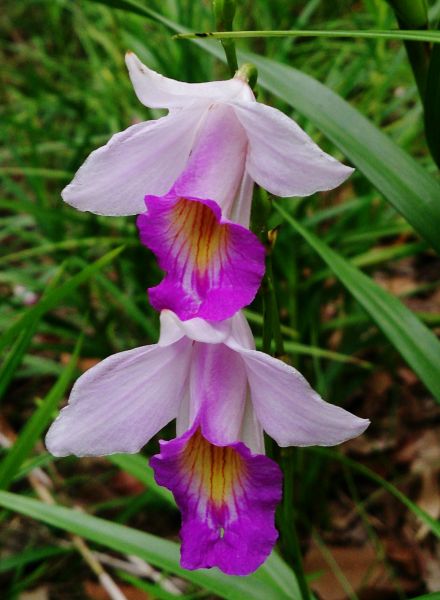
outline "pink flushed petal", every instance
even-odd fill
[[[204,111],[199,107],[190,107],[179,113],[174,113],[156,120],[137,124],[113,136],[106,145],[92,152],[77,172],[73,180],[62,191],[63,200],[77,209],[110,216],[139,214],[145,210],[145,193],[161,195],[166,194],[185,168],[197,131],[199,122],[203,119]]]
[[[303,376],[294,368],[264,353],[235,346],[245,362],[252,402],[257,416],[265,431],[281,446],[309,446],[314,445],[329,446],[338,444],[362,434],[369,425],[369,420],[358,417],[342,408],[324,401],[311,387]]]
[[[233,106],[237,116],[247,133],[249,144],[247,163],[247,171],[254,181],[273,194],[283,197],[292,196],[306,196],[318,191],[329,190],[339,186],[354,170],[342,164],[319,148],[305,132],[291,119],[275,108],[259,103],[233,102]]]
[[[264,272],[264,248],[255,235],[244,227],[222,219],[220,210],[214,201],[194,198],[180,198],[172,192],[165,197],[146,196],[147,213],[140,215],[137,222],[142,242],[154,252],[162,269],[166,272],[165,279],[157,286],[148,290],[151,303],[157,310],[167,309],[176,313],[180,319],[185,320],[197,317],[212,321],[225,320],[254,299]]]
[[[236,77],[229,80],[198,83],[190,83],[174,80],[163,76],[150,69],[140,61],[134,53],[128,52],[126,56],[126,63],[134,89],[139,100],[146,106],[153,108],[164,108],[171,109],[182,108],[195,101],[204,101],[208,104],[214,102],[222,102],[233,99],[240,99],[246,101],[254,101],[254,96],[248,84],[241,79]]]
[[[190,421],[188,425],[192,425],[194,418],[198,415],[202,432],[204,436],[217,445],[225,445],[240,439],[240,434],[247,394],[247,377],[244,363],[241,356],[223,344],[209,344],[199,343],[194,345],[190,379],[191,399]]]
[[[244,222],[237,219],[231,219],[231,212],[240,196],[243,204],[246,198],[248,205],[241,212],[250,212],[252,196],[240,194],[245,171],[248,142],[245,130],[238,120],[233,109],[229,105],[218,104],[210,106],[201,122],[190,156],[184,171],[172,188],[177,197],[211,198],[220,206],[223,217],[248,227],[250,221]]]
[[[120,452],[135,453],[170,421],[177,416],[181,399],[186,389],[192,353],[192,342],[186,338],[166,347],[154,345],[137,348],[110,356],[83,374],[74,385],[67,405],[51,426],[46,437],[47,448],[54,456],[65,456],[69,454],[80,456],[105,455]]]
[[[281,497],[282,476],[279,468],[273,461],[263,455],[253,455],[244,444],[239,442],[226,446],[216,446],[205,439],[196,425],[181,437],[168,442],[161,442],[161,453],[153,457],[150,463],[155,471],[156,481],[171,490],[182,513],[182,529],[181,567],[188,569],[209,568],[216,566],[228,575],[247,575],[256,570],[270,554],[278,536],[274,523],[275,508]]]

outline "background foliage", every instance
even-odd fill
[[[171,31],[209,31],[215,28],[210,2],[187,0],[81,2],[28,0],[7,3],[0,16],[1,87],[0,210],[0,318],[1,338],[0,395],[2,399],[0,485],[1,523],[0,587],[9,599],[38,586],[50,591],[50,598],[99,597],[93,572],[103,583],[102,563],[126,595],[138,589],[139,597],[167,598],[178,593],[197,597],[209,594],[225,598],[301,598],[295,575],[287,565],[292,563],[291,531],[296,523],[310,584],[322,598],[405,598],[440,590],[440,582],[433,576],[440,558],[439,529],[438,449],[440,413],[439,343],[436,337],[440,323],[439,259],[440,187],[437,168],[428,151],[424,131],[423,106],[402,42],[384,39],[260,38],[238,41],[239,61],[251,59],[259,67],[258,99],[291,115],[326,151],[358,168],[348,182],[333,192],[274,202],[267,222],[261,223],[260,202],[254,217],[255,230],[277,229],[276,243],[272,255],[275,286],[286,354],[325,398],[373,420],[367,435],[336,450],[271,450],[284,466],[289,484],[277,519],[282,532],[279,550],[259,572],[248,578],[228,578],[215,571],[184,573],[178,567],[178,545],[162,538],[176,539],[180,520],[167,491],[156,487],[146,460],[159,447],[154,439],[140,456],[56,461],[43,450],[42,437],[75,376],[111,353],[157,341],[158,318],[147,302],[145,290],[161,278],[151,254],[138,244],[134,218],[104,218],[77,212],[61,202],[60,191],[90,151],[130,124],[161,115],[138,104],[122,60],[127,49],[135,51],[150,67],[171,77],[194,82],[229,77],[218,41],[172,40]],[[385,1],[247,0],[239,3],[235,29],[395,29],[395,14]],[[260,296],[247,312],[259,344],[263,336],[263,300]],[[426,116],[431,147],[438,139],[438,114],[432,101]],[[127,568],[131,554],[147,562],[146,571]],[[440,2],[430,2],[431,25],[440,17]]]

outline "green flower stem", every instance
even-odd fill
[[[426,0],[387,0],[394,10],[400,29],[427,29],[429,24]],[[430,57],[430,47],[428,43],[419,41],[405,41],[405,45],[409,61],[411,65],[422,102],[425,103],[425,99]]]
[[[233,21],[236,7],[235,0],[213,0],[213,6],[216,22],[216,28],[222,30],[231,31],[233,26]],[[233,40],[220,40],[225,53],[231,76],[234,76],[238,68],[238,64],[236,52],[235,43]]]
[[[286,558],[292,565],[298,580],[298,584],[301,592],[302,600],[311,600],[310,590],[306,578],[303,566],[302,555],[298,536],[297,532],[296,519],[294,508],[294,496],[293,492],[294,478],[294,453],[296,449],[290,448],[288,449],[283,449],[282,465],[284,477],[283,500],[280,518],[282,525],[283,544]]]

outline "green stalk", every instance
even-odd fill
[[[426,0],[387,0],[394,10],[400,29],[427,29],[429,24]],[[404,41],[409,61],[411,65],[422,102],[425,103],[425,97],[428,74],[430,55],[430,48],[429,44],[418,41]]]
[[[283,470],[284,480],[283,499],[281,516],[282,524],[282,532],[286,559],[292,564],[295,573],[297,577],[298,583],[301,593],[302,600],[311,600],[310,590],[306,578],[303,566],[302,555],[297,530],[296,521],[296,517],[294,509],[294,496],[293,492],[294,472],[294,458],[293,454],[295,449],[291,448],[283,450],[282,466]]]
[[[231,31],[233,26],[233,21],[236,9],[235,0],[213,0],[213,6],[216,22],[216,28],[220,30]],[[238,64],[236,52],[235,43],[233,40],[220,40],[225,53],[231,76],[234,76],[238,68]]]

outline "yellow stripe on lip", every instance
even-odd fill
[[[215,258],[226,254],[229,236],[228,227],[219,223],[212,209],[200,202],[180,198],[171,211],[170,224],[175,231],[173,245],[179,249],[179,253],[183,256],[189,256],[193,265],[201,274],[205,273]]]
[[[236,450],[227,446],[223,447],[210,444],[202,435],[198,429],[188,441],[181,457],[181,467],[188,475],[192,489],[197,490],[204,495],[218,508],[227,504],[233,495],[237,497],[243,490],[243,486],[246,473],[246,466],[245,461]]]

